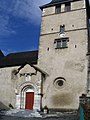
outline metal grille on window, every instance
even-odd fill
[[[63,40],[61,41],[62,45],[61,47],[63,48],[67,47],[67,40]]]
[[[61,48],[62,44],[61,45],[61,41],[57,41],[57,45],[56,48]]]
[[[71,10],[71,4],[72,3],[68,2],[66,3],[65,4],[65,12],[67,12]]]
[[[60,40],[62,41],[57,41],[57,49],[60,48],[66,48],[67,46],[67,41],[65,40]]]

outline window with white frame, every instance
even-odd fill
[[[54,43],[55,47],[55,49],[59,49],[68,48],[68,44],[67,43],[69,40],[69,38],[58,38],[60,39],[55,39]]]

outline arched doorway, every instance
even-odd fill
[[[33,84],[29,82],[26,82],[24,83],[18,87],[18,94],[16,94],[16,108],[18,109],[22,109],[35,110],[35,109],[40,110],[40,99],[41,99],[39,94],[39,90],[36,85]]]
[[[20,102],[20,108],[22,109],[26,109],[33,110],[34,104],[35,90],[34,86],[30,85],[25,85],[21,90],[21,93],[20,97],[21,95]]]
[[[34,87],[31,85],[27,85],[23,87],[21,91],[21,101],[20,106],[21,104],[20,108],[22,109],[26,109],[33,110],[34,104],[35,88],[34,90]]]

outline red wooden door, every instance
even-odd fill
[[[33,110],[34,98],[34,92],[26,92],[26,104],[25,109]]]

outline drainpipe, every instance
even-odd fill
[[[88,73],[87,86],[87,94],[90,94],[90,55],[88,55]]]
[[[41,78],[41,95],[40,108],[41,112],[42,110],[42,103],[43,91],[43,82],[44,78],[42,73]]]
[[[40,97],[40,111],[42,111],[42,100],[43,94],[42,93],[43,85],[42,87],[43,83],[43,77],[41,73],[41,77],[40,88],[40,93],[38,94]]]
[[[40,109],[42,112],[42,104],[43,92],[43,82],[46,78],[46,75],[45,74],[41,74],[41,94],[40,92],[41,98],[40,105]]]
[[[90,95],[90,36],[89,23],[89,0],[85,0],[86,7],[86,11],[87,17],[86,16],[87,22],[87,27],[88,37],[87,35],[88,41],[88,50],[87,55],[88,61],[88,65],[87,68],[88,66],[87,70],[88,68],[87,73],[87,94]]]

